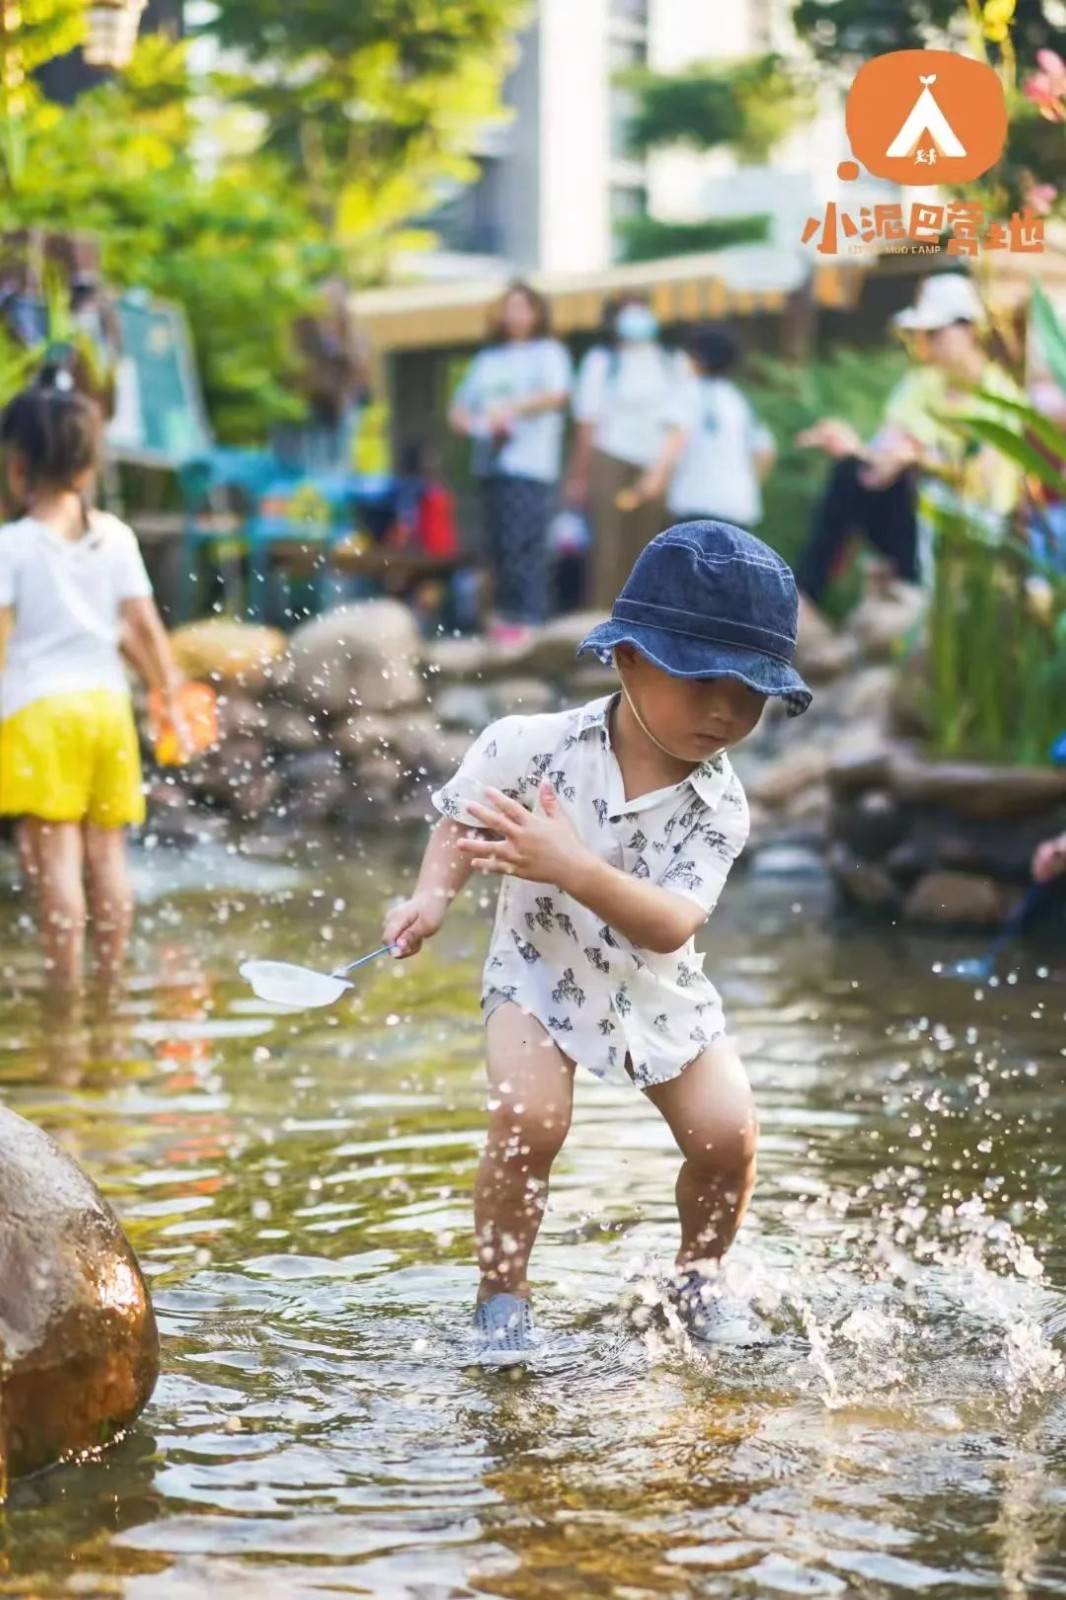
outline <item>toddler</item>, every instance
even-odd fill
[[[728,1305],[716,1271],[742,1220],[754,1181],[757,1127],[750,1087],[693,937],[713,908],[748,832],[747,802],[726,751],[753,731],[768,696],[781,697],[793,715],[806,709],[812,696],[793,666],[797,590],[789,566],[757,538],[728,523],[697,520],[663,532],[642,551],[608,619],[592,630],[580,647],[616,664],[620,691],[573,711],[501,718],[480,735],[453,778],[432,797],[442,817],[430,837],[414,893],[387,914],[383,936],[406,957],[440,929],[449,905],[475,868],[502,878],[483,987],[490,1094],[489,1130],[476,1184],[475,1221],[481,1278],[474,1324],[485,1363],[525,1361],[537,1346],[526,1271],[546,1202],[550,1170],[569,1130],[575,1065],[641,1089],[667,1121],[683,1158],[676,1190],[681,1229],[677,1284],[679,1309],[696,1337],[748,1343],[761,1336],[747,1312]]]

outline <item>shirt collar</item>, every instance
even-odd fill
[[[732,769],[727,755],[723,750],[699,766],[682,782],[689,784],[703,803],[711,810],[717,809],[732,775]],[[600,730],[605,743],[609,743],[609,719],[610,709],[617,697],[617,692],[588,703],[580,712],[577,731],[580,737],[595,729]]]

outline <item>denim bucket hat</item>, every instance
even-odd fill
[[[688,678],[733,677],[759,693],[784,699],[789,715],[796,716],[809,708],[813,696],[794,666],[798,601],[795,579],[787,563],[759,539],[729,523],[708,520],[681,523],[656,536],[640,554],[608,618],[582,640],[577,653],[592,652],[608,664],[617,645],[632,644],[655,665],[673,676]]]

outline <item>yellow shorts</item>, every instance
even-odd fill
[[[129,696],[112,690],[90,690],[40,698],[0,723],[0,815],[30,816],[53,822],[84,822],[104,829],[142,823],[145,814],[138,741]]]

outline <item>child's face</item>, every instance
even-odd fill
[[[680,759],[700,764],[721,750],[738,744],[754,730],[761,716],[766,697],[733,678],[692,679],[678,678],[660,670],[632,647],[622,645],[616,650],[616,663],[628,691],[650,731],[663,746]]]

